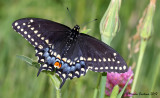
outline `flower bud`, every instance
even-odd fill
[[[119,18],[118,14],[121,3],[121,0],[111,0],[111,1],[108,8],[103,17],[100,23],[100,29],[101,37],[102,41],[103,41],[108,44],[110,44],[110,43],[116,34],[117,31],[119,27]]]
[[[138,31],[140,34],[141,38],[145,40],[150,38],[152,32],[153,26],[152,28],[153,24],[152,26],[152,20],[154,15],[155,7],[155,2],[154,1],[156,0],[150,0],[150,4],[148,6],[145,10],[142,17],[139,22]]]

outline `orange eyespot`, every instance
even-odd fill
[[[56,62],[54,64],[55,67],[60,68],[61,68],[62,65],[60,64],[62,63]]]

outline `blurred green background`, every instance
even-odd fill
[[[110,0],[47,0],[0,0],[0,98],[55,98],[56,94],[55,89],[50,80],[46,74],[42,74],[37,78],[36,74],[38,70],[35,68],[27,66],[27,64],[19,59],[16,58],[16,55],[23,55],[27,56],[36,60],[34,48],[23,38],[17,33],[13,31],[12,26],[12,22],[20,18],[28,17],[32,17],[43,18],[55,21],[66,25],[72,28],[76,24],[80,25],[96,18],[99,20],[85,25],[81,26],[81,30],[86,28],[91,30],[88,34],[97,38],[100,38],[99,29],[99,23],[108,6]],[[159,30],[160,16],[160,1],[157,0],[156,7],[155,15],[153,21],[153,26],[154,26],[152,35],[147,46],[144,56],[141,70],[139,75],[138,82],[136,86],[136,92],[143,92],[150,93],[153,83],[154,85],[153,92],[158,92],[158,96],[153,96],[153,98],[160,98],[160,74],[156,75],[157,79],[153,81],[153,77],[155,76],[155,71],[160,64],[160,34]],[[129,57],[130,52],[127,47],[130,39],[136,32],[136,27],[140,18],[142,15],[144,10],[147,6],[149,4],[149,0],[123,0],[122,3],[119,15],[121,22],[121,26],[120,30],[117,35],[112,41],[111,46],[120,53],[127,62],[129,66],[133,65],[137,62],[138,52],[131,57]],[[78,79],[68,80],[65,84],[62,89],[62,98],[92,98],[93,96],[94,89],[96,86],[97,81],[98,73],[93,72],[89,71],[86,76]],[[72,19],[67,11],[66,7],[68,7],[73,18]],[[150,96],[135,96],[135,98],[146,98]],[[76,23],[73,21],[75,19]]]

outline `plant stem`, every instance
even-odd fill
[[[100,82],[101,76],[101,74],[99,74],[96,87],[94,91],[94,95],[93,98],[97,98],[98,91]]]
[[[60,81],[59,80],[55,75],[47,74],[50,78],[52,82],[55,86],[56,90],[56,98],[61,98],[61,89],[59,89],[60,85]]]
[[[97,98],[98,89],[96,88],[95,87],[93,98]]]
[[[146,49],[147,41],[142,39],[141,42],[140,51],[139,55],[138,62],[136,69],[135,75],[132,87],[131,93],[134,93],[135,88],[137,81],[140,70],[141,64],[142,66],[142,61],[145,50]]]
[[[106,73],[103,73],[101,77],[100,90],[99,94],[99,98],[104,98],[105,93],[105,89],[106,79]]]
[[[61,89],[57,89],[56,92],[56,96],[57,98],[61,98]]]

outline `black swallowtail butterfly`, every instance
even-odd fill
[[[12,25],[14,30],[20,34],[34,46],[36,51],[36,54],[35,54],[38,58],[38,62],[41,66],[38,72],[37,77],[40,73],[40,72],[44,70],[49,71],[53,71],[55,70],[57,75],[62,79],[62,82],[60,88],[62,87],[66,80],[67,78],[72,79],[76,77],[78,78],[83,75],[84,76],[88,70],[88,69],[95,72],[113,72],[122,73],[127,71],[128,69],[127,65],[121,56],[113,49],[112,48],[101,41],[94,38],[88,35],[79,32],[80,27],[77,25],[72,29],[62,24],[48,20],[36,18],[25,18],[15,21]]]

